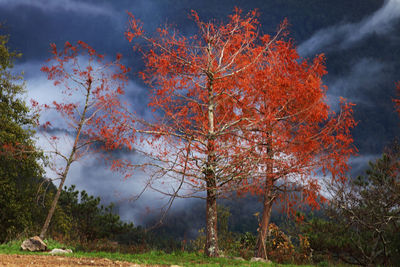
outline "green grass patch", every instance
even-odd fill
[[[63,256],[81,258],[79,257],[98,258],[105,258],[116,261],[126,261],[139,264],[154,264],[169,265],[192,266],[261,266],[265,267],[280,266],[290,267],[299,265],[284,265],[271,263],[271,264],[260,263],[224,258],[208,258],[202,254],[177,251],[172,253],[167,253],[160,251],[153,251],[141,254],[131,254],[104,252],[93,252],[75,251],[73,247],[64,245],[52,240],[44,240],[50,250],[54,248],[69,248],[73,250],[72,254],[61,255]],[[20,248],[22,241],[13,241],[5,244],[0,244],[0,254],[16,254],[39,255],[49,255],[45,252],[30,252],[22,251]],[[311,265],[302,265],[304,267]]]
[[[37,252],[22,251],[20,247],[23,241],[24,240],[14,240],[4,244],[0,244],[0,253],[5,254],[37,254]],[[55,248],[68,248],[74,250],[74,247],[63,244],[60,243],[52,239],[44,239],[46,240],[42,240],[47,244],[48,249],[51,250]],[[45,252],[42,253],[46,254]]]

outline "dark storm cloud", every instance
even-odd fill
[[[125,41],[123,35],[124,27],[121,27],[126,17],[113,9],[112,6],[91,4],[80,1],[44,1],[40,0],[34,1],[22,0],[0,1],[0,16],[5,26],[2,30],[3,33],[11,33],[10,40],[10,44],[13,48],[23,52],[24,55],[23,60],[43,60],[48,57],[49,43],[55,43],[61,47],[66,41],[74,42],[78,40],[84,41],[90,44],[96,44],[95,48],[102,53],[113,54],[125,46]]]
[[[152,32],[159,26],[164,24],[167,20],[165,16],[169,11],[163,7],[162,1],[148,1],[144,0],[128,1],[116,1],[52,0],[0,0],[0,17],[4,27],[0,29],[0,34],[10,34],[10,44],[14,49],[23,52],[23,61],[38,60],[45,60],[48,56],[50,42],[61,46],[67,41],[73,42],[81,40],[93,46],[99,52],[114,55],[118,52],[128,57],[132,55],[131,47],[124,36],[128,20],[127,10],[134,13],[136,17],[143,21],[145,29]],[[174,24],[187,17],[189,10],[171,18],[167,21]],[[136,58],[130,57],[129,61],[134,69],[141,62]]]

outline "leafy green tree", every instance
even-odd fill
[[[42,155],[36,150],[34,140],[32,139],[34,132],[32,129],[35,121],[33,116],[30,115],[29,110],[21,97],[24,93],[24,89],[21,76],[12,74],[13,62],[20,55],[15,52],[11,52],[7,46],[8,37],[4,36],[0,36],[0,243],[8,240],[25,231],[32,231],[35,226],[35,221],[43,221],[40,217],[40,210],[35,201],[37,192],[43,171],[40,162]]]

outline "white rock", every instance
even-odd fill
[[[59,254],[63,254],[72,253],[72,250],[70,249],[60,249],[56,248],[52,250],[48,253],[52,255]]]
[[[272,262],[270,260],[257,257],[252,257],[254,258],[251,258],[250,262],[261,262],[268,263]]]

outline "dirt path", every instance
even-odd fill
[[[77,258],[57,256],[35,255],[10,255],[0,254],[0,266],[39,266],[48,267],[59,266],[63,267],[84,266],[109,266],[132,267],[155,266],[162,266],[160,265],[141,265],[128,262],[120,261],[113,261],[109,259],[103,258]]]

